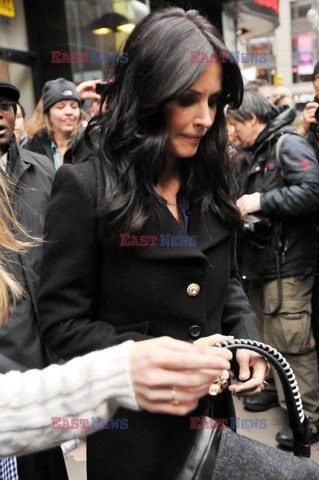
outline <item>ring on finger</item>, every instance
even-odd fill
[[[224,370],[220,376],[218,382],[217,382],[221,389],[224,390],[229,386],[229,372],[228,370]]]
[[[172,399],[171,400],[172,405],[175,406],[179,405],[180,402],[179,401],[176,397],[176,388],[174,387],[172,387],[171,392]]]
[[[215,396],[220,393],[220,385],[217,383],[213,383],[215,384],[211,384],[209,388],[209,395],[214,396]]]

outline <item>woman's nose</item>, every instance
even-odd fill
[[[198,116],[198,123],[205,128],[208,129],[213,125],[215,117],[216,111],[216,109],[212,109],[209,105],[203,105]]]

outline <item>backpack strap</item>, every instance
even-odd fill
[[[279,136],[275,146],[276,150],[276,160],[281,170],[281,175],[283,176],[282,164],[281,163],[280,149],[282,145],[285,138],[294,133],[284,133]]]

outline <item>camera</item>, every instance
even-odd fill
[[[249,214],[244,217],[244,231],[247,239],[260,248],[265,247],[271,237],[273,232],[271,220],[269,218],[254,214]]]
[[[103,95],[105,89],[109,82],[103,82],[96,84],[95,89],[96,93],[100,95]]]
[[[318,124],[319,122],[319,106],[316,110],[314,115],[317,122]]]
[[[261,230],[269,229],[271,226],[271,222],[269,218],[261,217],[257,215],[249,214],[244,217],[244,229],[254,233],[256,233]]]

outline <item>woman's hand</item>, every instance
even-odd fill
[[[269,376],[270,368],[268,361],[263,357],[257,353],[246,349],[238,349],[236,353],[236,359],[239,365],[239,380],[244,383],[238,384],[230,385],[228,390],[237,395],[244,396],[259,393],[265,388],[264,380]]]
[[[236,353],[236,359],[239,366],[239,378],[243,383],[235,385],[230,385],[228,388],[232,393],[244,396],[258,393],[265,388],[264,380],[269,376],[270,368],[268,361],[263,357],[257,353],[246,349],[238,349]],[[194,342],[194,346],[195,346],[203,351],[208,347],[212,350],[228,350],[218,347],[212,349],[211,347],[217,343],[228,340],[232,340],[234,336],[224,336],[220,334],[216,334],[207,337],[201,338]],[[222,388],[218,385],[213,385],[212,394],[217,394],[222,392]],[[223,377],[225,377],[225,372],[223,372]]]
[[[206,349],[212,350],[208,347],[213,347],[218,343],[225,341],[233,340],[235,336],[227,336],[220,334],[214,334],[209,336],[200,338],[197,340],[193,342],[193,344],[198,350],[204,352],[208,350]],[[231,356],[230,361],[232,357],[233,356]]]
[[[90,80],[80,83],[76,88],[76,89],[80,96],[81,100],[94,99],[100,99],[100,95],[97,94],[95,90],[97,84],[101,83],[101,80]]]
[[[223,370],[229,370],[232,353],[227,349],[203,347],[199,348],[192,344],[167,337],[158,338],[135,343],[131,349],[129,359],[131,379],[137,402],[140,407],[151,412],[165,413],[179,415],[184,415],[196,408],[199,398],[208,393],[210,384],[217,382]],[[230,337],[222,337],[225,339]]]

